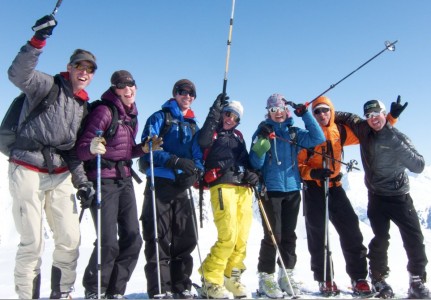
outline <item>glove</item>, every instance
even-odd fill
[[[177,156],[173,155],[172,155],[170,159],[166,162],[166,167],[176,169],[180,169],[188,175],[196,174],[197,170],[197,169],[195,164],[193,160],[185,158],[178,158]]]
[[[105,138],[101,137],[94,137],[91,142],[90,147],[90,153],[94,155],[99,154],[103,155],[104,154],[106,153],[106,149],[105,146],[106,142]]]
[[[39,40],[43,41],[47,38],[51,36],[54,28],[56,27],[57,23],[57,22],[53,15],[47,15],[36,21],[35,25],[32,28],[35,32],[34,36]]]
[[[81,184],[80,184],[77,191],[76,196],[79,199],[81,203],[81,208],[84,209],[91,207],[91,205],[94,199],[95,193],[92,182],[85,182]]]
[[[307,112],[307,106],[303,104],[294,104],[294,108],[295,108],[294,112],[296,116],[301,117]]]
[[[222,93],[218,95],[212,106],[212,109],[217,110],[215,111],[221,112],[224,107],[227,103],[229,98],[225,93]]]
[[[259,126],[257,133],[258,136],[263,138],[267,139],[273,131],[272,127],[271,126],[266,124],[263,124]]]
[[[321,168],[323,169],[312,169],[310,172],[310,177],[314,179],[323,180],[330,176],[330,175],[334,173],[334,172],[329,169],[325,168]]]
[[[251,149],[254,151],[259,158],[268,151],[271,147],[271,145],[268,139],[264,138],[258,138],[258,139]]]
[[[151,139],[152,145],[152,150],[155,151],[163,150],[164,149],[160,146],[163,144],[163,139],[161,136],[160,139],[157,135],[153,135],[151,138],[148,136],[143,146],[142,145],[142,149],[144,153],[148,153],[150,152],[149,147],[149,143]]]
[[[395,118],[398,118],[405,108],[407,107],[408,103],[407,101],[404,105],[401,105],[401,97],[402,96],[398,95],[397,100],[396,102],[392,102],[390,111],[391,115]]]
[[[245,174],[244,172],[243,182],[250,184],[252,186],[256,186],[259,182],[259,176],[255,173],[251,171],[246,170]]]

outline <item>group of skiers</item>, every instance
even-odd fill
[[[415,149],[407,137],[392,126],[405,108],[399,98],[391,106],[389,115],[382,101],[370,100],[363,107],[365,120],[354,114],[336,112],[330,100],[324,96],[316,98],[310,106],[289,102],[280,94],[271,94],[266,103],[267,114],[253,135],[249,151],[238,126],[245,110],[239,101],[230,101],[225,93],[218,94],[200,130],[191,106],[197,96],[194,82],[183,78],[174,84],[171,97],[147,119],[139,145],[135,141],[138,131],[136,96],[137,85],[131,73],[125,70],[114,71],[109,87],[101,96],[101,105],[91,106],[85,89],[91,82],[97,68],[96,57],[89,51],[78,49],[71,56],[65,71],[54,77],[35,69],[42,50],[57,23],[52,14],[37,20],[35,34],[20,50],[9,69],[9,78],[26,96],[17,133],[17,143],[10,153],[9,175],[15,225],[20,237],[14,274],[16,293],[22,299],[39,298],[41,279],[40,268],[44,242],[42,220],[45,213],[55,242],[51,275],[51,298],[70,298],[75,283],[80,241],[79,219],[75,196],[81,201],[81,209],[90,208],[96,230],[98,221],[103,224],[83,277],[86,299],[124,299],[127,283],[135,269],[144,240],[145,270],[148,298],[193,299],[191,275],[194,267],[192,255],[199,241],[191,187],[198,183],[209,188],[217,238],[209,253],[198,269],[202,279],[201,296],[211,298],[248,297],[247,287],[241,282],[252,217],[252,202],[254,195],[262,199],[262,214],[268,217],[268,224],[262,219],[263,235],[258,259],[259,293],[270,298],[301,294],[300,286],[294,279],[294,270],[297,259],[295,231],[302,197],[312,271],[323,296],[337,295],[339,291],[333,279],[332,259],[327,250],[327,224],[330,220],[340,236],[340,242],[354,294],[366,297],[374,293],[383,298],[394,297],[393,291],[385,280],[389,273],[387,252],[389,244],[389,225],[391,220],[399,227],[408,259],[407,269],[410,273],[409,298],[429,298],[429,290],[425,287],[427,258],[419,221],[410,196],[406,169],[419,174],[424,168],[424,159]],[[359,144],[368,192],[368,215],[374,236],[366,250],[358,219],[341,184],[342,146]],[[142,213],[139,218],[132,179],[137,177],[131,166],[132,158],[139,158],[141,171],[147,176]],[[28,122],[22,122],[31,110],[39,104],[56,84],[60,88],[53,105]],[[293,126],[294,121],[289,105],[303,121],[306,129]],[[97,200],[95,186],[100,189],[101,201]],[[139,219],[142,224],[142,238],[139,230]]]

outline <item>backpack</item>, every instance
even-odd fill
[[[54,83],[51,89],[38,105],[32,110],[23,122],[19,124],[19,120],[20,116],[26,96],[23,92],[13,100],[2,121],[0,128],[0,152],[9,157],[11,151],[15,145],[16,139],[19,133],[18,129],[19,125],[23,128],[26,124],[48,108],[50,106],[54,104],[58,96],[60,89],[60,83],[59,74],[54,77]]]
[[[119,124],[123,124],[131,126],[134,131],[137,124],[137,117],[133,116],[132,120],[128,122],[124,122],[123,120],[119,120],[117,107],[111,102],[103,99],[101,100],[96,100],[91,102],[87,102],[87,104],[85,107],[86,111],[84,113],[84,117],[81,124],[81,127],[78,133],[78,139],[82,134],[84,129],[90,112],[100,105],[105,105],[110,109],[112,116],[111,123],[107,130],[103,134],[104,139],[112,139],[115,135],[117,131]]]

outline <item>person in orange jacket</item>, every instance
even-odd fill
[[[367,249],[363,244],[363,237],[359,227],[359,220],[341,184],[342,173],[340,172],[343,149],[345,145],[355,145],[359,143],[358,139],[347,126],[334,123],[334,107],[330,99],[324,96],[320,96],[313,102],[312,109],[313,114],[324,132],[326,141],[312,149],[303,149],[298,155],[299,168],[304,184],[304,195],[303,200],[308,246],[311,257],[311,269],[314,273],[314,279],[319,282],[319,289],[323,296],[330,296],[339,293],[337,285],[329,279],[333,277],[333,271],[331,275],[330,260],[326,259],[326,282],[324,277],[325,235],[325,200],[324,180],[329,176],[328,211],[329,219],[339,234],[342,251],[346,262],[346,270],[352,281],[352,290],[355,295],[364,296],[371,294],[370,286],[366,278],[368,273],[366,257]],[[389,114],[388,119],[391,123],[395,123],[396,119]],[[322,153],[326,154],[328,158],[323,157]]]

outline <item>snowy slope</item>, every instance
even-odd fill
[[[15,230],[11,210],[12,202],[8,189],[8,180],[7,173],[8,165],[6,157],[0,155],[0,192],[3,196],[0,202],[0,210],[4,212],[1,219],[0,232],[0,299],[16,298],[13,279],[14,260],[19,238]],[[422,174],[411,174],[411,192],[417,210],[420,216],[426,243],[427,255],[430,260],[431,254],[431,203],[430,199],[431,189],[431,166],[428,166]],[[406,297],[408,284],[408,275],[406,269],[407,261],[398,230],[396,226],[391,226],[391,243],[389,251],[391,274],[388,280],[398,297]],[[359,216],[361,229],[364,236],[366,247],[372,236],[372,232],[366,214],[367,193],[363,181],[363,172],[357,171],[344,176],[343,182],[352,203]],[[243,281],[249,288],[250,292],[255,292],[258,283],[256,271],[258,253],[263,232],[256,202],[254,202],[255,215],[249,240],[246,262],[248,269],[243,275]],[[304,221],[301,213],[298,221],[297,236],[297,248],[298,260],[296,268],[296,279],[302,283],[305,289],[317,292],[317,283],[313,281],[313,276],[310,270]],[[90,214],[86,212],[81,224],[82,240],[78,265],[78,276],[75,286],[74,298],[82,298],[84,293],[82,285],[82,276],[92,250],[95,234]],[[202,260],[204,259],[215,241],[217,235],[212,219],[208,197],[205,193],[205,218],[203,228],[199,228],[199,250],[194,251],[195,269],[192,278],[194,282],[201,283],[197,270],[200,265],[199,251]],[[338,236],[334,228],[330,226],[330,244],[333,255],[336,283],[342,291],[349,292],[350,280],[345,272],[345,266],[338,240]],[[131,298],[146,298],[146,282],[144,273],[145,257],[142,249],[140,259],[126,291],[126,297]],[[42,281],[41,294],[44,299],[50,296],[50,266],[52,258],[53,243],[49,229],[46,226],[46,243],[42,266]],[[139,214],[142,206],[144,183],[140,185],[135,184],[138,203]],[[198,193],[194,191],[196,205],[198,200]],[[431,275],[431,267],[428,265],[427,272]],[[343,294],[343,298],[350,296]]]

